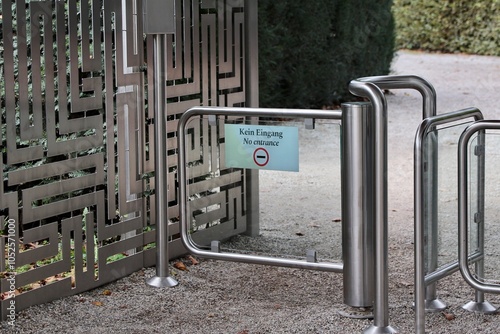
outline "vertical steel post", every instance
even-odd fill
[[[373,188],[374,198],[374,213],[375,261],[374,280],[375,284],[374,313],[374,324],[363,332],[367,334],[386,333],[397,333],[396,329],[389,325],[388,298],[388,243],[387,198],[387,104],[384,94],[379,87],[372,83],[353,80],[349,85],[350,92],[358,96],[366,97],[371,101],[373,109],[373,123],[374,179]]]
[[[165,60],[166,34],[154,34],[154,92],[155,122],[154,126],[155,132],[155,195],[156,217],[156,275],[146,281],[148,285],[156,287],[171,287],[175,286],[179,283],[169,275],[168,260],[168,244],[167,189],[166,128],[165,105],[165,89],[166,81],[164,60]]]
[[[168,198],[167,173],[166,120],[166,76],[165,67],[166,45],[166,33],[175,33],[175,0],[143,0],[143,21],[144,33],[153,35],[154,75],[154,107],[155,121],[154,125],[155,161],[155,195],[156,217],[156,275],[146,281],[148,285],[156,287],[172,287],[179,283],[169,275],[168,260],[168,207],[167,202]]]
[[[374,239],[374,157],[372,120],[373,116],[371,104],[367,102],[342,103],[342,156],[341,169],[342,223],[342,251],[344,267],[343,275],[344,297],[344,304],[355,307],[372,307],[374,300],[374,256],[375,252]]]
[[[259,90],[258,83],[259,79],[258,62],[258,1],[254,0],[245,0],[245,49],[245,106],[250,107],[257,108],[259,104]],[[247,226],[246,235],[254,237],[258,236],[260,232],[259,217],[259,170],[253,169],[248,169],[245,171],[246,183],[247,208],[246,212],[247,216]],[[249,118],[247,119],[257,122],[257,117]]]

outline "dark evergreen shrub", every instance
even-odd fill
[[[259,49],[260,103],[261,107],[288,107],[292,108],[319,107],[349,99],[348,84],[350,80],[363,76],[388,74],[394,51],[394,29],[391,8],[391,0],[374,1],[370,0],[327,0],[301,1],[291,0],[285,1],[259,0]]]

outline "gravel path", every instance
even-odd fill
[[[180,284],[174,288],[159,289],[148,287],[144,280],[154,275],[154,268],[147,268],[128,277],[89,292],[33,307],[19,312],[14,329],[2,322],[2,333],[228,333],[239,334],[262,333],[360,333],[371,324],[372,320],[346,318],[340,313],[348,311],[343,304],[341,274],[329,273],[198,259],[199,263],[195,265],[187,258],[182,258],[189,271],[182,271],[172,267],[173,274]],[[313,247],[326,257],[339,258],[340,238],[338,233],[340,213],[338,203],[330,207],[317,199],[327,198],[339,202],[328,190],[341,185],[335,177],[339,171],[327,164],[307,162],[311,152],[324,157],[333,152],[329,158],[335,160],[336,144],[326,139],[324,143],[329,149],[320,149],[316,140],[309,140],[301,150],[301,163],[306,169],[286,182],[275,173],[262,173],[261,186],[262,235],[246,245],[279,246],[283,252],[303,254],[304,241],[314,242]],[[387,95],[389,110],[389,305],[390,324],[402,333],[414,333],[413,286],[413,143],[415,132],[421,118],[421,98],[414,91],[398,90]],[[500,88],[500,58],[462,55],[445,55],[414,52],[399,52],[392,69],[395,74],[415,74],[430,80],[437,92],[439,113],[475,106],[482,110],[486,118],[500,119],[500,108],[497,101]],[[445,311],[426,315],[426,329],[428,333],[500,333],[500,315],[486,315],[470,313],[461,309],[463,305],[474,297],[474,292],[462,280],[460,274],[456,273],[438,282],[438,296],[449,305]],[[327,137],[335,127],[321,122],[318,127],[317,141]],[[487,300],[500,307],[500,296],[487,295]],[[308,186],[299,194],[295,182],[303,182]],[[450,193],[450,202],[456,201],[456,194]],[[276,190],[280,191],[279,197],[271,194]],[[308,169],[310,163],[314,168]]]

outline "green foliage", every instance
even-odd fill
[[[395,0],[393,9],[396,25],[396,43],[399,48],[416,49],[444,52],[459,52],[486,55],[493,55],[500,56],[500,0],[479,0],[475,1],[463,0]]]
[[[291,107],[295,108],[320,107],[351,98],[348,93],[348,82],[357,77],[388,74],[394,51],[394,29],[391,10],[392,0],[386,0],[374,2],[369,0],[357,0],[345,1],[337,0],[287,1],[259,0],[259,43],[260,107]]]

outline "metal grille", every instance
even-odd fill
[[[69,1],[22,1],[3,0],[1,4],[0,72],[2,152],[3,181],[0,185],[0,222],[15,221],[15,248],[16,286],[21,292],[16,298],[16,310],[64,296],[81,292],[120,278],[145,266],[153,265],[155,260],[154,155],[154,109],[147,104],[153,94],[152,43],[142,32],[141,0]],[[184,252],[179,239],[176,169],[177,123],[179,117],[188,107],[202,105],[245,106],[245,1],[202,1],[176,0],[176,34],[168,37],[166,90],[167,98],[169,217],[171,224],[170,256],[175,257]],[[196,147],[197,177],[221,172],[214,151],[221,139],[216,133],[202,145]],[[0,264],[2,297],[9,293],[8,274],[10,262],[3,256]],[[221,180],[218,184],[222,198],[235,193],[241,198],[243,190],[234,191]],[[245,218],[244,199],[235,211]],[[2,318],[6,317],[7,298],[1,301]],[[7,250],[7,227],[0,245]],[[228,231],[229,235],[244,230],[244,226]],[[206,129],[193,127],[193,135]],[[222,212],[218,219],[227,220]]]

